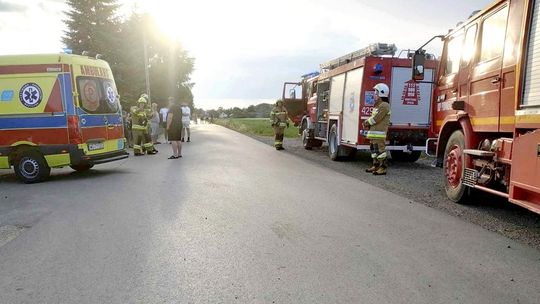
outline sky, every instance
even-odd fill
[[[434,35],[447,33],[457,22],[466,20],[472,11],[485,8],[492,0],[457,0],[451,1],[403,0],[263,0],[118,0],[122,7],[118,14],[128,16],[135,7],[156,17],[165,35],[178,39],[195,59],[195,70],[193,74],[195,106],[207,109],[222,107],[242,107],[263,102],[272,102],[281,97],[283,82],[288,81],[298,81],[301,75],[318,70],[319,64],[377,42],[394,43],[401,49],[415,49]],[[65,28],[63,21],[67,7],[64,0],[0,0],[0,54],[56,53],[62,51],[61,37]],[[436,43],[431,47],[436,53],[441,48]]]

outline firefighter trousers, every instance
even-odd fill
[[[285,129],[284,127],[274,126],[275,140],[275,141],[274,145],[276,149],[280,149],[283,148],[284,130]]]
[[[133,144],[134,154],[136,155],[140,155],[146,152],[154,153],[155,149],[155,148],[150,137],[148,133],[142,130],[134,130],[132,131],[133,135],[133,140],[134,146]]]
[[[385,161],[387,157],[387,153],[385,150],[386,146],[385,141],[385,139],[371,139],[370,142],[370,146],[371,156],[374,161],[374,162],[381,163],[385,162]]]

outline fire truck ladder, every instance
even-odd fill
[[[325,71],[331,70],[357,59],[369,56],[381,56],[385,55],[394,56],[397,50],[396,44],[378,43],[374,43],[364,48],[329,61],[319,65],[322,71],[327,70]]]

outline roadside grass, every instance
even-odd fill
[[[271,137],[274,136],[273,128],[271,127],[270,122],[268,118],[233,118],[231,119],[218,119],[214,120],[214,123],[223,126],[241,133],[254,135]],[[285,138],[298,138],[298,128],[291,123],[290,127],[285,129]]]

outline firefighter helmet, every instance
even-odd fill
[[[388,97],[389,95],[389,88],[386,84],[382,83],[379,83],[372,88],[374,89],[378,92],[378,96],[381,97]]]
[[[140,96],[140,98],[143,98],[147,100],[148,102],[149,97],[146,93],[142,93]]]
[[[147,103],[147,100],[143,97],[141,97],[139,98],[137,103],[140,104],[142,103],[145,104]]]

